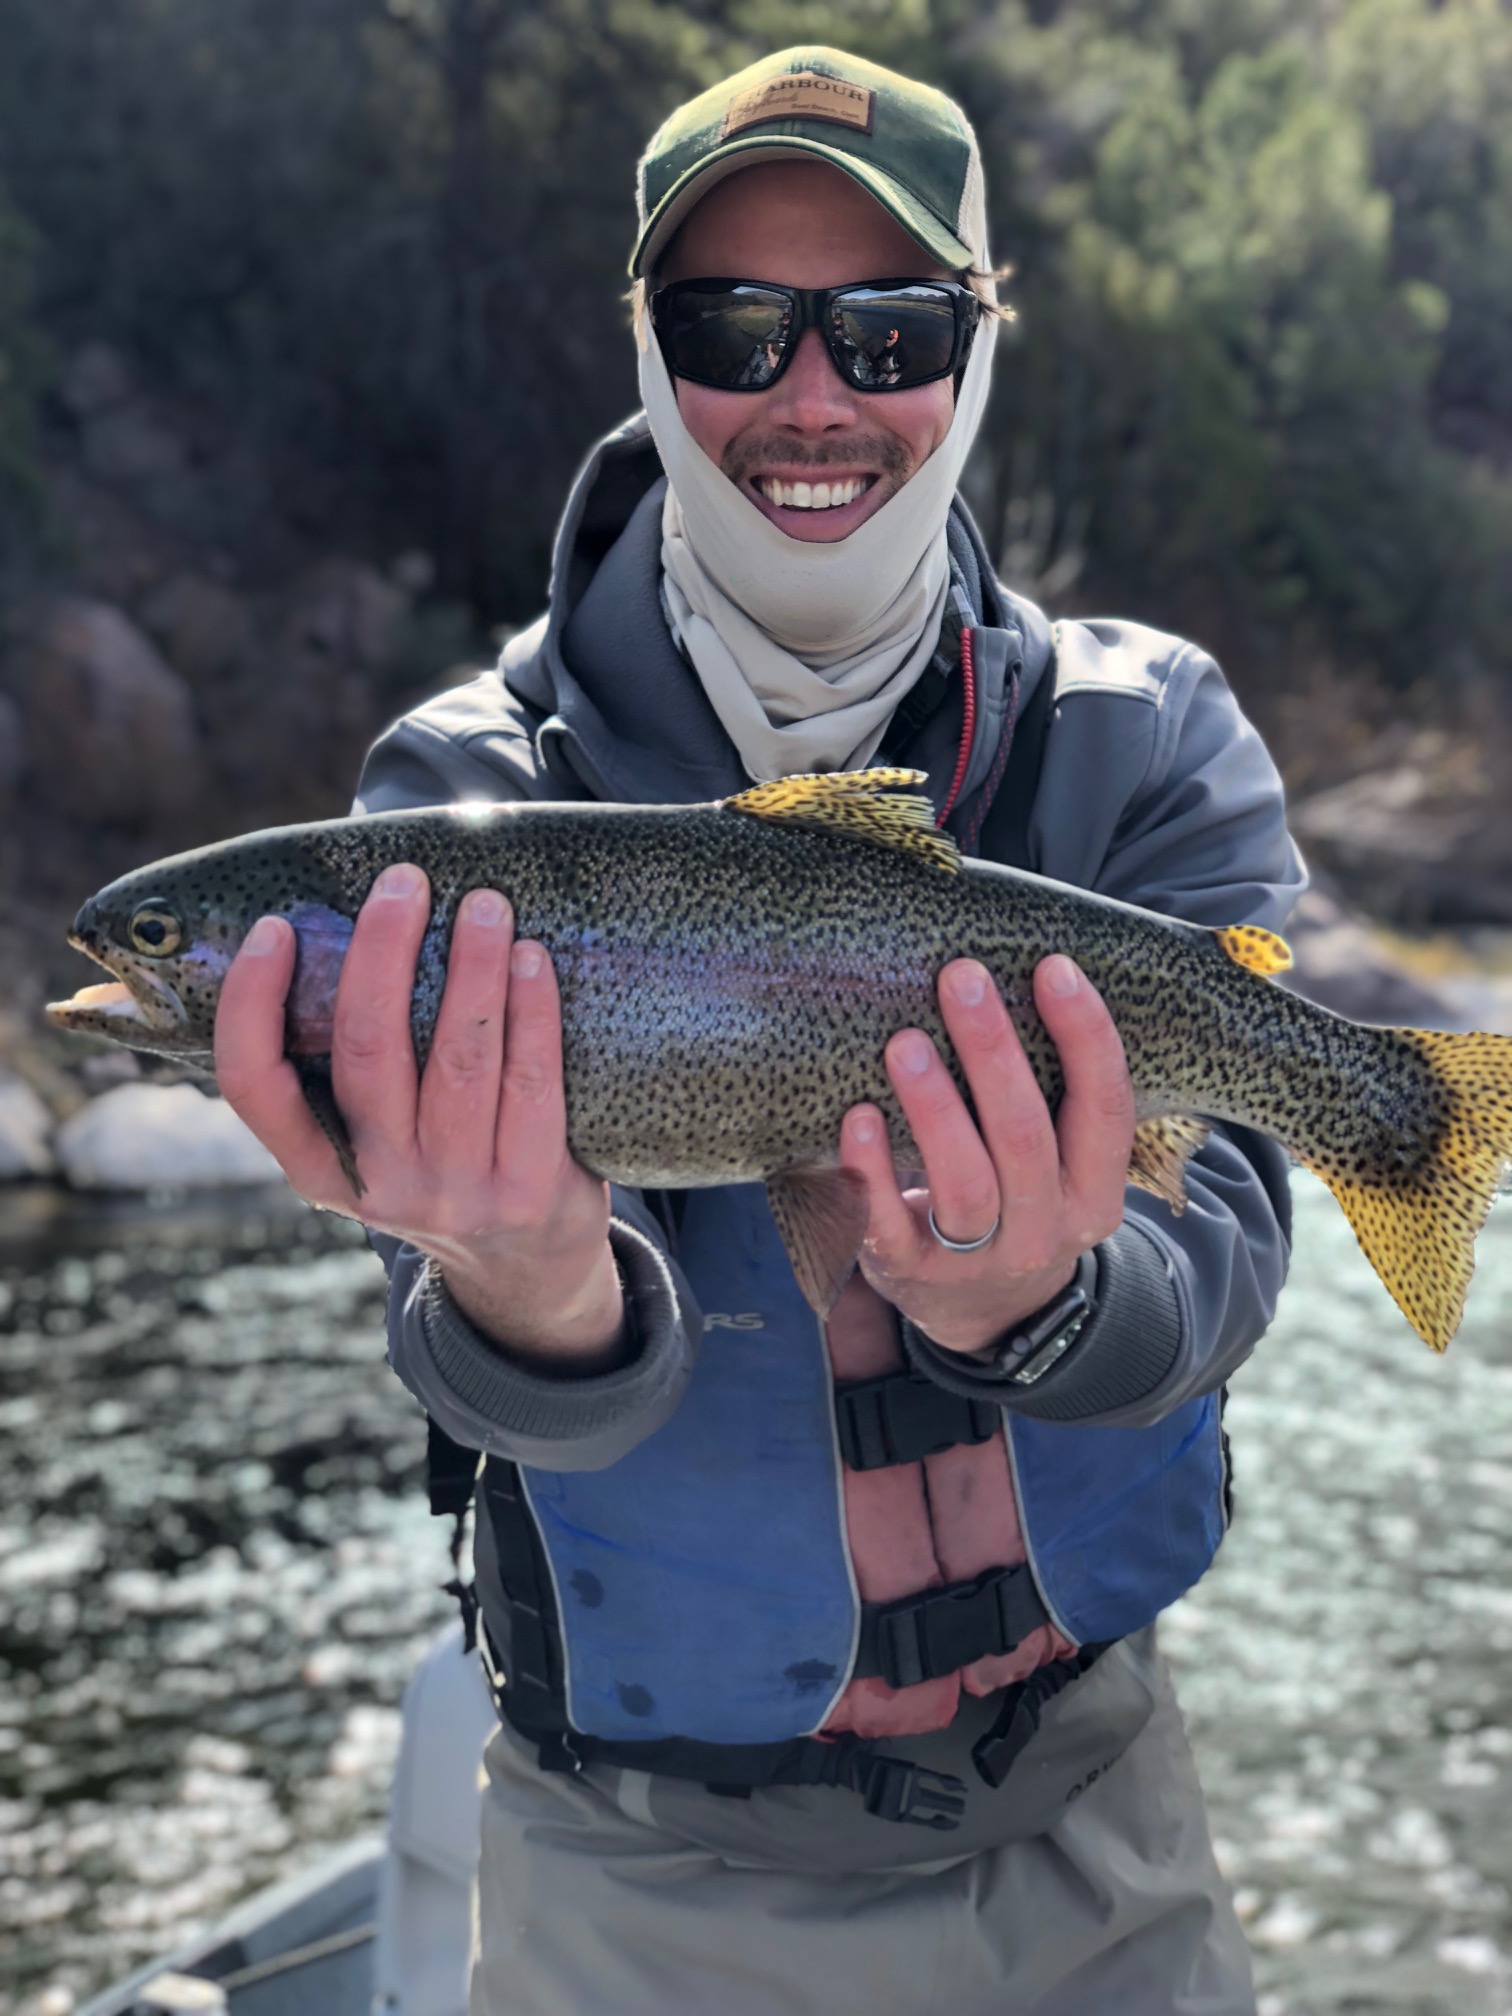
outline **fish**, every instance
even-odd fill
[[[509,897],[519,933],[546,945],[561,988],[568,1142],[577,1161],[606,1180],[661,1191],[762,1181],[804,1296],[823,1315],[855,1266],[866,1228],[865,1185],[837,1164],[841,1116],[859,1100],[881,1107],[899,1168],[922,1166],[883,1063],[886,1041],[904,1026],[928,1032],[970,1100],[936,1000],[938,973],[951,958],[974,957],[992,974],[1052,1112],[1065,1089],[1058,1054],[1033,1004],[1032,972],[1052,952],[1070,954],[1102,996],[1121,1035],[1137,1105],[1129,1178],[1182,1211],[1185,1165],[1216,1121],[1262,1131],[1327,1183],[1407,1322],[1438,1352],[1460,1324],[1478,1235],[1512,1158],[1512,1038],[1365,1025],[1326,1010],[1276,982],[1292,961],[1284,939],[1252,923],[1205,928],[1021,871],[963,858],[935,820],[918,771],[883,768],[780,779],[705,805],[472,803],[276,828],[165,859],[116,880],[80,908],[69,941],[114,976],[46,1010],[54,1025],[211,1068],[215,1016],[223,977],[252,924],[266,913],[287,917],[298,943],[286,1014],[286,1050],[359,1198],[363,1181],[330,1087],[334,993],[357,914],[379,872],[402,860],[424,869],[433,895],[410,1008],[415,1060],[423,1070],[441,999],[451,930],[462,896],[485,885]]]

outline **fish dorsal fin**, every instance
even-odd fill
[[[796,775],[756,785],[723,802],[725,808],[778,823],[789,823],[897,849],[948,872],[959,872],[960,856],[953,839],[936,829],[931,801],[920,793],[899,794],[897,787],[922,783],[927,773],[905,768],[876,768],[862,771]]]
[[[1256,925],[1236,925],[1216,930],[1213,934],[1224,953],[1237,964],[1249,970],[1268,976],[1288,970],[1293,966],[1293,955],[1286,941],[1278,935]]]

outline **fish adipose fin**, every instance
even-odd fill
[[[336,1152],[341,1168],[356,1198],[363,1197],[366,1187],[357,1166],[355,1149],[334,1095],[329,1060],[294,1056],[289,1059],[297,1073],[307,1105],[322,1131]]]
[[[767,1183],[769,1205],[804,1297],[822,1318],[828,1315],[853,1271],[868,1222],[869,1210],[864,1181],[855,1172],[837,1168],[783,1171]]]
[[[1127,1179],[1166,1202],[1174,1214],[1180,1216],[1187,1204],[1184,1176],[1187,1161],[1205,1142],[1211,1130],[1211,1123],[1197,1117],[1169,1115],[1143,1121],[1135,1130]]]
[[[1271,975],[1291,969],[1294,963],[1291,949],[1283,938],[1261,927],[1253,925],[1236,925],[1216,930],[1213,934],[1222,949],[1236,964],[1263,975]]]
[[[877,768],[863,771],[792,776],[755,786],[722,802],[725,808],[774,822],[788,823],[894,848],[948,872],[959,872],[961,861],[955,842],[937,829],[931,800],[919,793],[900,794],[897,787],[922,783],[927,773],[905,768]]]
[[[1431,1151],[1416,1169],[1379,1175],[1346,1163],[1332,1164],[1325,1155],[1301,1155],[1303,1162],[1327,1184],[1345,1213],[1365,1254],[1404,1314],[1432,1349],[1443,1352],[1458,1328],[1474,1263],[1474,1243],[1512,1160],[1512,1038],[1486,1033],[1459,1034],[1394,1028],[1379,1034],[1415,1046],[1433,1075],[1438,1136]]]

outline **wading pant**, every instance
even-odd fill
[[[746,1862],[659,1825],[644,1774],[612,1773],[604,1785],[539,1772],[519,1738],[503,1730],[488,1745],[470,2016],[1255,2016],[1248,1952],[1210,1844],[1197,1774],[1163,1660],[1152,1659],[1154,1709],[1132,1744],[1041,1832],[1007,1844],[889,1869],[825,1873]],[[887,1829],[917,1858],[948,1848],[951,1837],[903,1825]],[[847,1802],[862,1828],[877,1829],[851,1793],[759,1794]]]

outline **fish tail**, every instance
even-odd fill
[[[1370,1167],[1368,1157],[1302,1153],[1301,1160],[1328,1185],[1345,1213],[1366,1256],[1409,1321],[1434,1351],[1444,1351],[1459,1325],[1474,1263],[1474,1243],[1512,1161],[1512,1038],[1484,1033],[1461,1034],[1407,1029],[1383,1029],[1371,1033],[1387,1041],[1389,1099],[1398,1105],[1410,1103],[1416,1118],[1417,1153],[1397,1153],[1386,1167]]]

